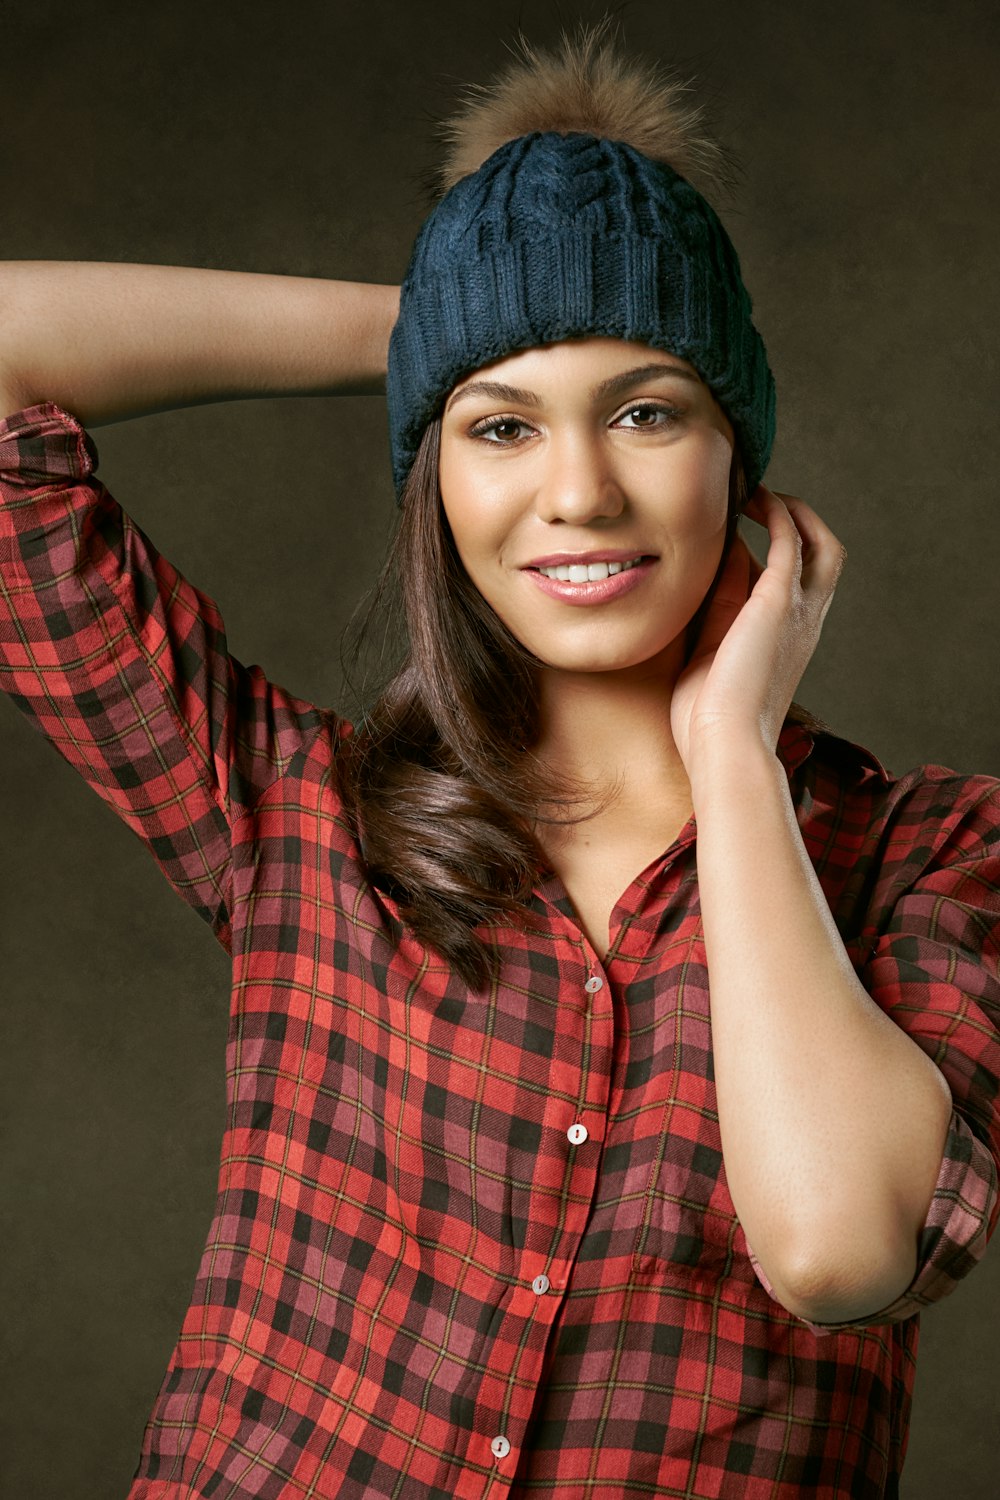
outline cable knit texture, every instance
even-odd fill
[[[668,165],[653,161],[628,144],[579,133],[534,132],[506,143],[444,196],[419,229],[401,290],[400,311],[389,342],[386,391],[394,481],[399,501],[424,430],[462,375],[518,350],[578,336],[609,336],[644,343],[686,359],[701,375],[732,422],[753,489],[766,470],[776,427],[774,383],[732,242],[706,198]]]

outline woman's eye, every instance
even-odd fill
[[[633,407],[623,414],[622,420],[626,417],[633,417],[637,414],[651,415],[655,418],[662,417],[664,421],[644,421],[637,424],[635,429],[639,430],[665,427],[680,417],[680,411],[672,407],[649,404],[644,403]]]
[[[509,431],[505,433],[502,429],[512,429],[523,428],[525,424],[516,419],[501,417],[477,425],[470,430],[470,435],[474,437],[482,437],[490,441],[489,434],[496,434],[499,440],[492,445],[498,446],[503,445],[514,440],[512,435]]]
[[[642,432],[659,432],[676,422],[683,414],[674,407],[662,407],[643,402],[635,407],[631,407],[615,419],[615,426],[623,426],[627,431]],[[512,447],[532,431],[531,427],[519,417],[487,417],[469,430],[469,437],[482,438],[493,447]]]

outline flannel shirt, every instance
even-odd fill
[[[128,1499],[498,1500],[532,1494],[603,1500],[895,1496],[905,1452],[921,1309],[949,1294],[982,1256],[1000,1211],[1000,781],[929,765],[894,778],[867,749],[786,721],[778,744],[803,838],[855,969],[873,1000],[927,1052],[949,1082],[955,1108],[911,1286],[889,1307],[843,1324],[811,1324],[777,1303],[738,1221],[726,1183],[713,1084],[709,983],[698,896],[695,819],[626,889],[613,911],[609,953],[591,948],[558,876],[545,867],[517,925],[481,929],[503,958],[498,982],[474,992],[405,926],[392,899],[369,882],[336,789],[335,758],[349,724],[288,692],[230,654],[220,609],[167,562],[96,478],[96,445],[73,416],[47,401],[0,422],[0,683],[18,708],[143,842],[175,890],[209,925],[233,961],[226,1118],[216,1205],[189,1308],[147,1427]]]

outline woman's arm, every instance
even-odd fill
[[[848,1322],[882,1310],[904,1294],[917,1269],[920,1239],[943,1161],[953,1104],[948,1081],[926,1052],[866,993],[851,962],[802,837],[787,777],[776,752],[781,727],[802,673],[814,652],[847,553],[816,512],[795,496],[779,496],[760,485],[744,510],[769,531],[767,566],[762,570],[739,537],[723,567],[691,659],[674,688],[670,723],[689,777],[697,826],[697,864],[709,982],[717,1108],[728,1186],[748,1242],[785,1308],[815,1323]]]
[[[880,1009],[855,974],[799,830],[786,773],[779,760],[751,742],[722,746],[704,757],[692,786],[698,833],[698,877],[710,983],[714,1066],[720,1130],[729,1189],[746,1236],[782,1302],[791,1312],[820,1323],[849,1321],[884,1309],[908,1288],[917,1269],[919,1236],[935,1191],[953,1103],[947,1082],[926,1052]]]
[[[59,404],[89,427],[172,408],[240,398],[298,394],[376,394],[383,391],[389,336],[398,312],[399,286],[182,267],[92,262],[0,262],[0,417],[45,400]]]

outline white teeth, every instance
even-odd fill
[[[562,565],[539,568],[539,571],[549,578],[578,583],[603,580],[618,573],[633,568],[641,560],[641,556],[622,563],[613,562],[607,563],[603,562],[586,565]]]

